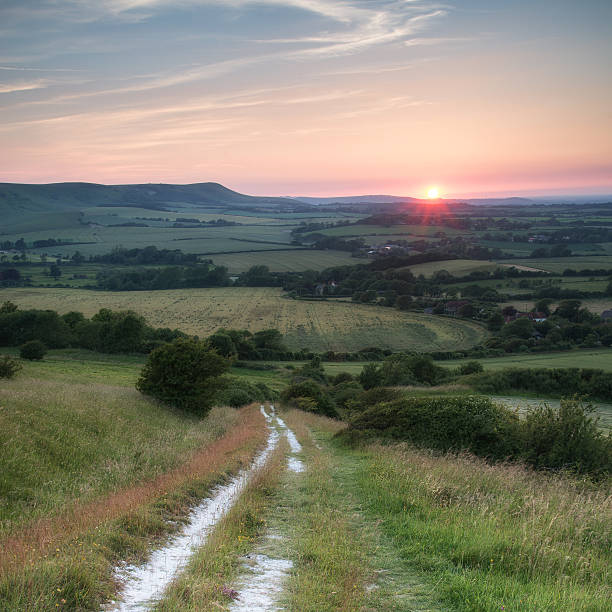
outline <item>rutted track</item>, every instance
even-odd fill
[[[141,566],[126,566],[117,569],[117,578],[124,583],[120,602],[105,608],[123,612],[148,610],[162,597],[166,588],[185,566],[196,549],[204,543],[212,529],[236,502],[245,486],[255,473],[264,466],[278,443],[281,435],[280,430],[286,433],[292,452],[297,452],[302,449],[294,434],[274,412],[275,407],[271,406],[272,414],[268,415],[262,405],[261,409],[270,430],[266,446],[254,459],[249,469],[242,471],[228,483],[215,489],[212,496],[204,500],[192,510],[188,522],[182,529],[179,534],[171,539],[166,546],[155,551],[148,562]],[[289,468],[295,471],[304,471],[304,464],[294,457],[290,457]]]

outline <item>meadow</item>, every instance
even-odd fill
[[[608,348],[594,350],[590,349],[568,351],[555,353],[536,353],[477,359],[486,370],[501,370],[512,367],[555,368],[592,368],[612,372],[612,350]],[[451,360],[437,362],[443,367],[456,368],[470,360]]]
[[[505,263],[511,265],[518,265],[531,266],[554,273],[561,274],[564,270],[569,269],[579,270],[586,269],[612,269],[612,256],[606,254],[598,256],[564,257],[550,258],[522,259],[500,260],[500,263]]]
[[[357,475],[363,507],[371,521],[378,521],[404,563],[432,586],[442,605],[454,610],[581,611],[603,611],[609,609],[610,593],[609,577],[611,524],[609,489],[605,484],[598,488],[570,477],[535,472],[516,465],[491,465],[467,455],[437,455],[402,445],[394,447],[372,445],[363,449]]]
[[[396,350],[435,351],[457,350],[480,343],[489,335],[482,326],[472,322],[340,301],[308,301],[294,300],[284,297],[280,288],[227,288],[125,292],[101,292],[73,289],[16,288],[2,290],[2,300],[11,300],[21,308],[48,308],[62,313],[77,310],[90,317],[103,307],[118,310],[131,309],[143,315],[152,326],[177,328],[189,334],[206,336],[221,328],[247,329],[254,331],[275,327],[284,335],[287,345],[293,349],[307,348],[311,350],[348,352],[374,346]]]
[[[275,251],[262,251],[246,253],[217,254],[210,256],[215,264],[227,267],[230,274],[238,274],[248,270],[251,266],[265,265],[273,272],[296,272],[308,270],[320,270],[331,267],[354,265],[365,261],[365,260],[353,258],[349,252],[328,250],[301,250],[294,249],[286,251],[281,250]]]

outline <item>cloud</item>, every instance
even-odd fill
[[[0,83],[0,93],[9,93],[32,90],[39,89],[47,87],[47,81],[43,80],[37,80],[35,81],[24,81],[12,83]]]

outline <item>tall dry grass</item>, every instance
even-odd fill
[[[446,601],[461,610],[483,609],[542,610],[607,610],[612,597],[610,577],[612,542],[612,498],[609,484],[597,485],[567,476],[535,472],[516,465],[491,465],[471,456],[438,456],[403,446],[391,447],[374,445],[367,448],[368,463],[361,476],[362,493],[370,511],[382,520],[386,530],[407,562],[437,582]]]

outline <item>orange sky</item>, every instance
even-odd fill
[[[0,9],[3,30],[0,47],[0,180],[14,182],[96,181],[105,183],[217,181],[247,193],[277,195],[333,195],[376,193],[422,196],[435,184],[445,196],[500,194],[612,193],[612,48],[611,41],[612,2],[592,0],[580,4],[569,0],[461,1],[454,6],[431,1],[234,0],[230,3],[210,0],[102,0],[98,2],[9,0]]]

